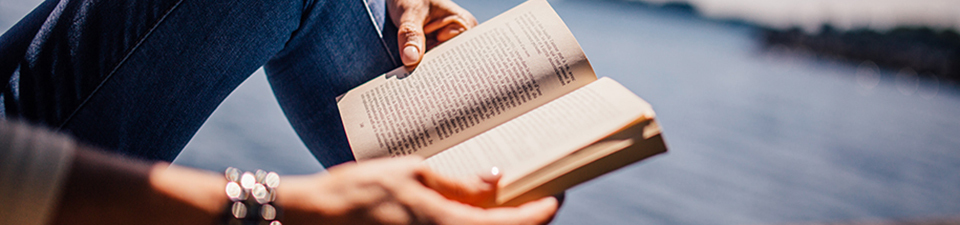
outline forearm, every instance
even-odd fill
[[[215,224],[222,208],[228,201],[223,192],[223,188],[226,182],[224,178],[215,174],[176,166],[170,166],[166,163],[152,163],[129,159],[82,147],[76,152],[70,172],[64,186],[59,205],[51,224]]]

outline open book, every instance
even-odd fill
[[[530,0],[436,47],[424,55],[421,63],[412,73],[402,67],[369,81],[338,97],[338,104],[344,127],[353,153],[358,161],[381,157],[420,155],[430,167],[439,173],[452,177],[475,176],[496,167],[503,173],[495,202],[499,205],[514,205],[558,193],[575,185],[666,150],[654,113],[649,104],[612,79],[606,78],[598,79],[573,35],[545,0]]]

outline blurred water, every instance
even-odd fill
[[[42,0],[0,0],[0,31],[5,31],[31,10],[39,4]]]
[[[955,85],[940,81],[918,80],[908,72],[878,70],[867,64],[845,64],[786,49],[760,50],[753,27],[743,24],[705,20],[690,13],[619,1],[564,0],[551,2],[579,41],[599,75],[613,77],[651,103],[656,110],[671,152],[625,168],[569,190],[567,201],[556,219],[556,224],[775,224],[817,221],[841,221],[880,218],[888,219],[921,218],[960,214],[960,110],[960,96]],[[284,118],[261,71],[244,83],[219,107],[182,153],[175,163],[216,170],[231,165],[278,170],[288,175],[320,171]],[[483,21],[521,2],[516,0],[462,0],[456,1]],[[0,26],[11,23],[6,10],[10,0],[0,0]]]

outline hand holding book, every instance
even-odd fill
[[[447,41],[460,33],[477,25],[477,21],[470,13],[449,0],[392,0],[387,2],[388,11],[394,24],[399,28],[398,35],[398,46],[400,46],[401,59],[404,65],[411,68],[416,67],[419,63],[423,53],[439,43]]]
[[[374,158],[416,155],[426,158],[426,164],[441,174],[455,178],[468,179],[494,166],[500,168],[503,174],[493,205],[516,205],[560,192],[575,185],[629,164],[666,151],[666,146],[660,134],[660,127],[649,104],[612,79],[606,78],[598,79],[576,40],[545,0],[530,0],[438,46],[425,54],[420,65],[415,71],[399,68],[372,80],[340,96],[338,104],[346,133],[355,156],[360,163]]]
[[[422,163],[422,158],[413,156],[407,157],[371,160],[372,163],[347,163],[330,168],[327,174],[285,177],[277,200],[285,209],[284,224],[314,224],[319,221],[329,224],[514,224],[518,223],[541,224],[549,221],[558,209],[556,198],[545,198],[514,208],[482,208],[460,203],[462,202],[476,204],[485,199],[489,199],[496,191],[496,179],[484,181],[478,180],[471,182],[451,179],[435,173]]]

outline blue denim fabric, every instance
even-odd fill
[[[145,0],[127,1],[105,0],[47,0],[0,38],[0,79],[12,81],[3,89],[4,116],[18,118],[60,129],[84,142],[127,155],[146,159],[173,160],[222,100],[260,66],[265,66],[269,81],[284,112],[301,139],[323,165],[328,166],[352,160],[335,101],[336,96],[382,73],[401,65],[396,49],[396,28],[389,22],[385,23],[382,2],[369,8],[375,10],[372,16],[362,0]]]

